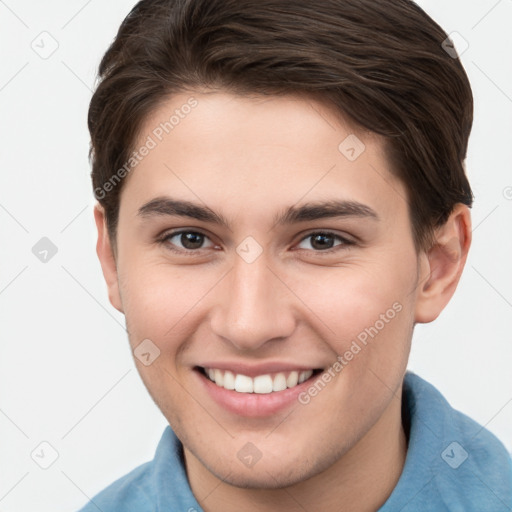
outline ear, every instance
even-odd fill
[[[94,208],[94,215],[98,233],[98,237],[97,241],[96,250],[101,265],[104,278],[107,285],[110,303],[120,312],[124,314],[119,288],[117,266],[108,233],[104,210],[101,205],[96,204]]]
[[[420,257],[420,277],[416,291],[415,323],[429,323],[436,319],[448,303],[454,293],[465,265],[472,238],[470,212],[468,206],[458,203],[446,223],[436,230],[436,240],[433,246],[427,253],[423,252]]]

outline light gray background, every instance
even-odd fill
[[[0,195],[2,242],[0,266],[0,306],[2,325],[0,369],[0,512],[74,510],[112,481],[151,458],[166,423],[148,395],[136,371],[124,329],[124,317],[110,305],[95,251],[95,229],[92,213],[93,201],[87,156],[89,139],[86,118],[97,66],[122,21],[135,2],[126,0],[112,2],[63,0],[45,1],[0,0],[0,131],[2,165]],[[472,213],[474,238],[466,268],[454,298],[434,324],[417,325],[409,368],[436,386],[452,405],[487,427],[512,451],[512,228],[512,66],[512,0],[463,1],[425,0],[418,2],[448,33],[456,31],[470,44],[461,56],[475,95],[475,118],[466,168],[476,197]],[[35,257],[31,248],[43,237],[48,237],[59,250],[46,264]],[[35,461],[51,463],[52,450],[42,443],[49,442],[59,457],[48,469],[41,469]],[[32,48],[46,52],[57,42],[56,52],[44,59]]]

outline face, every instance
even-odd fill
[[[321,103],[294,96],[265,98],[200,92],[175,95],[146,120],[138,143],[151,148],[130,173],[121,194],[117,240],[116,283],[111,285],[111,302],[125,314],[135,361],[145,385],[185,447],[187,464],[198,461],[213,474],[236,486],[260,488],[289,485],[318,474],[354,450],[399,413],[401,384],[406,368],[416,310],[417,286],[422,273],[414,246],[403,185],[390,173],[382,142],[375,134],[359,132]],[[171,128],[164,124],[176,112]]]

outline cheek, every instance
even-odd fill
[[[197,267],[191,272],[177,267],[172,268],[164,263],[157,264],[148,262],[136,265],[130,265],[130,270],[121,284],[124,309],[127,323],[131,325],[130,333],[156,340],[160,343],[176,337],[187,324],[189,314],[194,310],[218,279],[213,275]]]
[[[385,314],[397,302],[402,304],[409,299],[408,294],[411,287],[412,274],[403,264],[401,271],[395,271],[393,264],[381,261],[355,263],[339,268],[327,268],[322,271],[316,270],[304,276],[295,276],[293,290],[329,328],[341,337],[357,334],[353,329],[360,330],[374,324],[381,314]],[[393,317],[394,310],[389,313]]]
[[[304,301],[312,312],[309,317],[324,335],[324,339],[338,355],[344,357],[348,373],[360,375],[370,368],[385,374],[400,372],[408,356],[413,318],[413,296],[410,291],[414,282],[415,272],[414,266],[405,261],[387,261],[384,256],[376,261],[339,268],[324,269],[324,274],[317,270],[315,275],[309,275],[295,282],[294,290]]]

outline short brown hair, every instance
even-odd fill
[[[236,94],[284,95],[298,93],[322,100],[355,124],[383,136],[391,170],[405,185],[414,242],[417,252],[432,246],[434,229],[445,223],[457,202],[472,207],[473,195],[465,173],[464,164],[473,117],[473,99],[470,84],[459,58],[449,55],[441,45],[448,36],[423,10],[410,0],[178,0],[142,0],[136,4],[121,25],[116,37],[101,60],[98,73],[99,82],[90,102],[88,124],[91,137],[89,156],[92,166],[91,176],[96,197],[105,210],[109,235],[115,247],[120,195],[124,179],[116,186],[104,187],[117,171],[128,162],[145,120],[160,104],[175,93],[205,89],[220,89]]]

